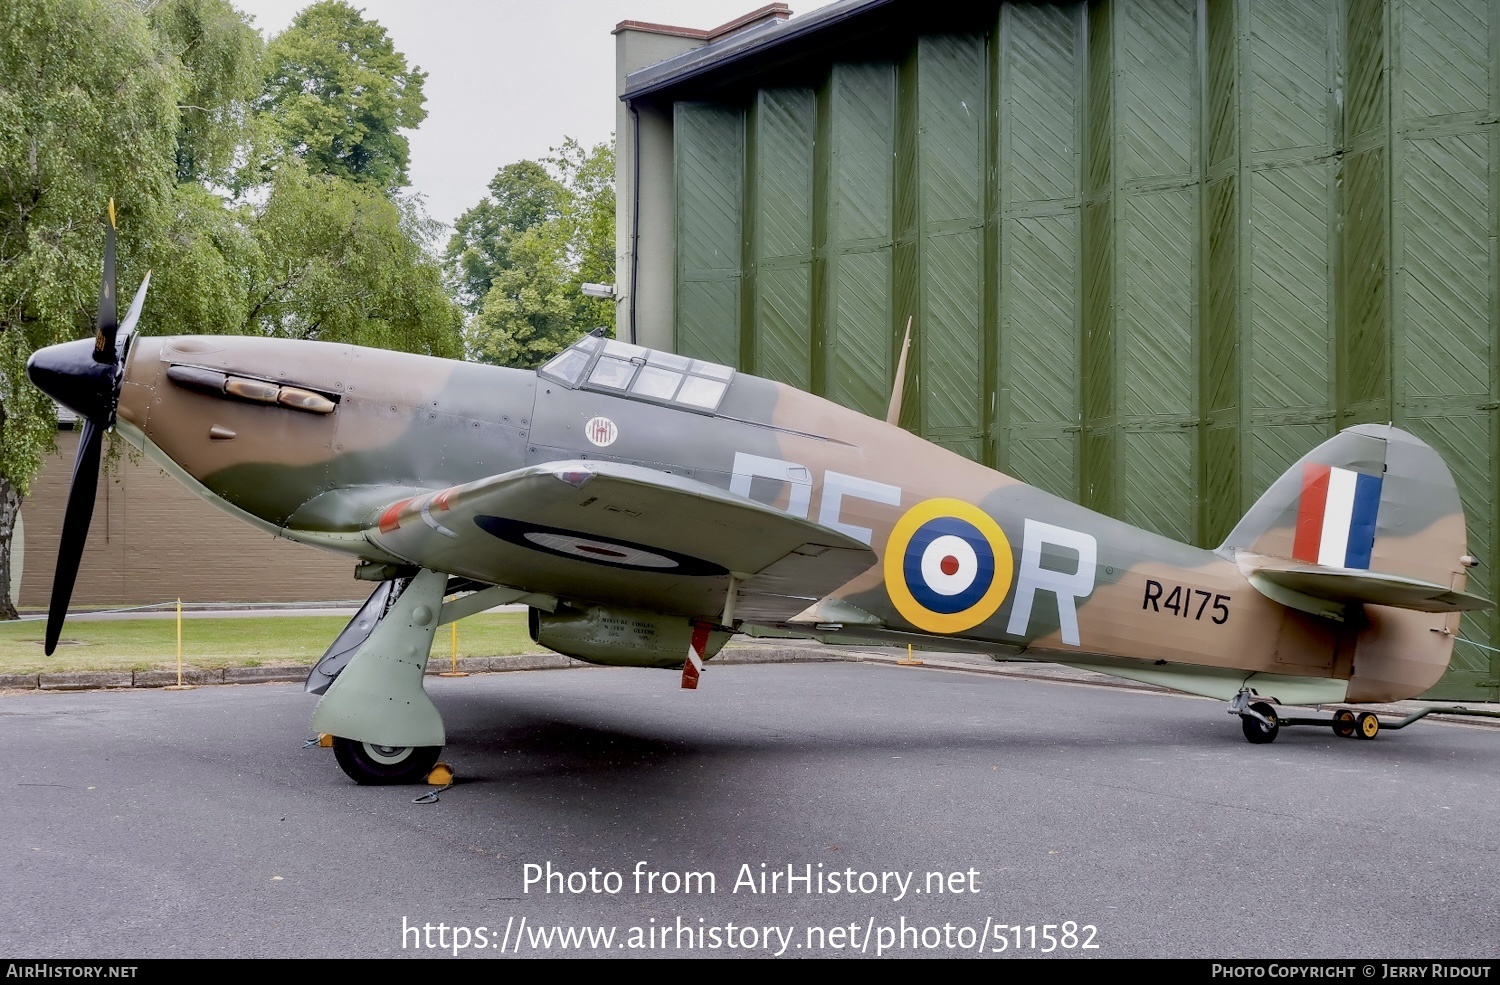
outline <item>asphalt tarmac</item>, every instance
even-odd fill
[[[427,682],[446,723],[458,782],[433,805],[413,804],[422,787],[356,787],[323,749],[301,749],[314,699],[291,684],[0,696],[0,826],[0,955],[9,957],[464,956],[928,956],[1500,958],[1496,838],[1500,731],[1430,721],[1365,742],[1318,729],[1287,729],[1273,745],[1248,745],[1222,703],[1161,694],[940,670],[839,663],[712,667],[697,692],[682,692],[670,671],[594,669],[497,674]]]

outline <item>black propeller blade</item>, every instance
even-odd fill
[[[111,199],[106,230],[104,263],[94,338],[50,346],[34,353],[28,362],[27,373],[34,384],[82,418],[83,424],[66,508],[46,628],[45,651],[50,656],[56,648],[71,597],[91,521],[96,492],[104,432],[114,424],[126,353],[143,305],[150,276],[148,272],[131,305],[123,325],[117,320],[116,237],[114,207]]]
[[[51,593],[45,639],[45,653],[49,656],[55,651],[67,612],[91,521],[97,486],[102,446],[103,430],[92,420],[85,419],[79,445],[67,503]]]

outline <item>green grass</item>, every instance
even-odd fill
[[[158,619],[70,622],[65,625],[60,646],[50,658],[43,654],[44,620],[0,623],[0,674],[26,674],[92,670],[125,671],[174,668],[176,664],[176,622],[171,616]],[[256,618],[183,619],[183,666],[202,669],[272,665],[309,665],[315,662],[347,623],[347,618],[323,616],[271,616]],[[524,612],[473,615],[458,622],[458,656],[496,656],[542,651],[529,639]],[[448,660],[451,650],[450,628],[445,625],[436,633],[431,660]]]

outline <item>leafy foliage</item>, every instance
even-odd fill
[[[408,66],[381,25],[364,19],[360,12],[342,0],[322,0],[302,10],[289,28],[271,41],[267,53],[269,72],[260,108],[268,117],[276,141],[288,152],[302,158],[310,172],[370,183],[390,191],[408,184],[409,141],[398,131],[416,128],[425,117],[423,86],[426,74]]]
[[[9,0],[0,6],[0,618],[16,617],[9,595],[11,540],[18,503],[55,439],[56,421],[51,402],[25,379],[25,363],[34,349],[86,333],[97,293],[103,238],[102,205],[112,191],[130,189],[119,204],[131,231],[119,243],[122,264],[139,254],[161,223],[172,188],[172,164],[178,118],[176,99],[184,87],[178,65],[159,51],[147,23],[135,7],[109,0]]]
[[[262,58],[264,43],[242,14],[223,0],[157,0],[146,7],[160,50],[178,61],[181,76],[180,117],[177,135],[176,179],[179,183],[209,181],[228,187],[235,179],[235,167],[253,132],[251,104],[263,88]]]
[[[129,299],[147,268],[154,278],[140,329],[155,334],[256,333],[344,341],[442,355],[459,355],[461,313],[444,292],[439,267],[422,249],[430,233],[417,201],[392,194],[406,181],[407,143],[399,131],[422,120],[422,72],[410,70],[383,30],[343,2],[322,2],[309,7],[269,48],[228,0],[6,0],[0,4],[0,618],[13,616],[7,568],[16,503],[55,442],[56,419],[52,402],[25,379],[25,363],[35,349],[90,333],[98,289],[106,201],[118,201],[121,300]],[[268,170],[263,136],[298,155]]]
[[[470,357],[486,362],[530,368],[540,365],[579,336],[601,325],[613,329],[614,309],[611,300],[583,295],[582,284],[614,282],[614,231],[613,148],[606,143],[587,150],[571,137],[540,162],[527,160],[503,166],[490,183],[490,195],[460,217],[444,258],[449,284],[470,316],[463,335]]]
[[[135,6],[109,0],[9,0],[0,6],[0,476],[23,492],[54,438],[56,424],[50,401],[31,386],[23,374],[26,361],[34,349],[88,333],[96,301],[104,232],[103,205],[112,194],[119,198],[121,226],[120,267],[139,276],[137,259],[162,228],[172,199],[179,95],[185,87],[179,65],[160,51],[146,20]],[[135,287],[122,277],[122,294]]]
[[[290,163],[279,170],[266,203],[253,223],[254,246],[244,330],[248,333],[361,344],[448,357],[460,356],[460,312],[445,293],[437,266],[423,252],[408,215],[376,188],[314,173]]]
[[[445,256],[451,287],[466,311],[476,315],[481,309],[496,274],[512,266],[511,250],[516,240],[527,231],[560,216],[560,201],[566,194],[566,188],[537,161],[524,160],[503,166],[489,182],[490,195],[459,217]]]

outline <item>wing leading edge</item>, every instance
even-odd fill
[[[736,585],[735,613],[747,622],[770,623],[787,620],[877,563],[870,547],[839,532],[698,481],[637,466],[595,461],[568,461],[532,466],[389,504],[364,533],[374,546],[417,566],[560,597],[716,620],[723,614],[732,576]]]

